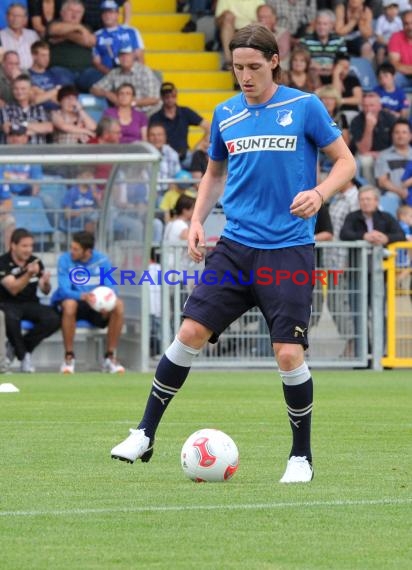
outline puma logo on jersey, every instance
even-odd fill
[[[222,110],[225,110],[229,112],[231,116],[233,113],[233,107],[224,106],[223,105]]]

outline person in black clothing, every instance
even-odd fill
[[[37,293],[38,286],[43,294],[47,295],[51,291],[50,273],[45,271],[43,263],[33,255],[33,235],[25,229],[19,228],[12,233],[9,253],[0,256],[0,310],[4,311],[6,322],[6,331],[9,342],[9,357],[11,361],[15,354],[20,361],[22,372],[34,372],[31,356],[34,349],[39,345],[41,341],[55,332],[60,326],[60,318],[53,308],[40,303]],[[33,328],[26,334],[22,335],[21,320],[28,320],[34,323]]]

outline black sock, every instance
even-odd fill
[[[176,338],[161,359],[157,367],[155,375],[142,420],[138,425],[138,429],[144,429],[147,437],[154,439],[155,433],[165,411],[172,399],[177,393],[185,381],[189,373],[192,360],[200,351],[186,346]]]
[[[293,439],[292,448],[289,457],[294,456],[305,456],[310,462],[312,461],[311,444],[311,422],[313,402],[313,382],[311,376],[306,380],[300,383],[295,383],[281,373],[283,380],[283,388],[286,405],[292,431]]]

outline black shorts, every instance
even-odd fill
[[[314,245],[306,245],[276,249],[257,249],[246,246],[225,238],[221,238],[214,249],[206,258],[205,269],[199,281],[186,302],[182,316],[193,319],[214,332],[208,342],[214,343],[226,328],[248,310],[256,306],[261,310],[269,329],[271,342],[300,344],[307,348],[308,344],[307,333],[311,311],[314,268]]]
[[[85,301],[80,300],[77,301],[78,305],[76,317],[76,320],[85,320],[89,322],[94,326],[100,328],[106,328],[110,320],[104,316],[100,313],[92,309],[89,304]],[[61,302],[57,305],[59,312],[62,312],[61,307]]]

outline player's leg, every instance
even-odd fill
[[[153,453],[153,447],[156,430],[166,409],[185,381],[188,375],[193,361],[212,334],[211,330],[187,317],[183,322],[175,339],[162,357],[157,367],[143,416],[136,429],[131,429],[129,437],[111,450],[111,457],[132,463],[139,458],[144,462],[149,461]]]
[[[61,310],[61,327],[65,354],[64,355],[64,360],[60,368],[60,371],[65,374],[73,374],[75,369],[74,336],[75,338],[76,325],[78,306],[78,301],[71,299],[67,299],[62,301],[60,306]]]
[[[272,282],[262,286],[257,283],[254,288],[258,303],[268,325],[274,351],[283,385],[283,390],[292,431],[293,440],[287,468],[280,482],[306,482],[312,480],[313,472],[311,464],[312,458],[310,442],[313,395],[313,383],[309,369],[304,360],[304,349],[308,347],[307,334],[311,310],[312,290],[312,272],[314,265],[313,247],[309,245],[259,252],[256,257],[256,265],[274,268]]]
[[[104,362],[103,365],[103,371],[114,374],[125,373],[125,368],[117,361],[116,352],[124,321],[124,304],[122,300],[117,298],[115,307],[109,314],[107,337],[107,342]]]
[[[309,482],[313,477],[311,442],[311,424],[313,401],[313,383],[310,371],[304,360],[303,345],[282,343],[274,343],[274,349],[279,368],[279,373],[282,379],[284,396],[292,432],[292,446],[286,471],[280,481],[286,483]]]

